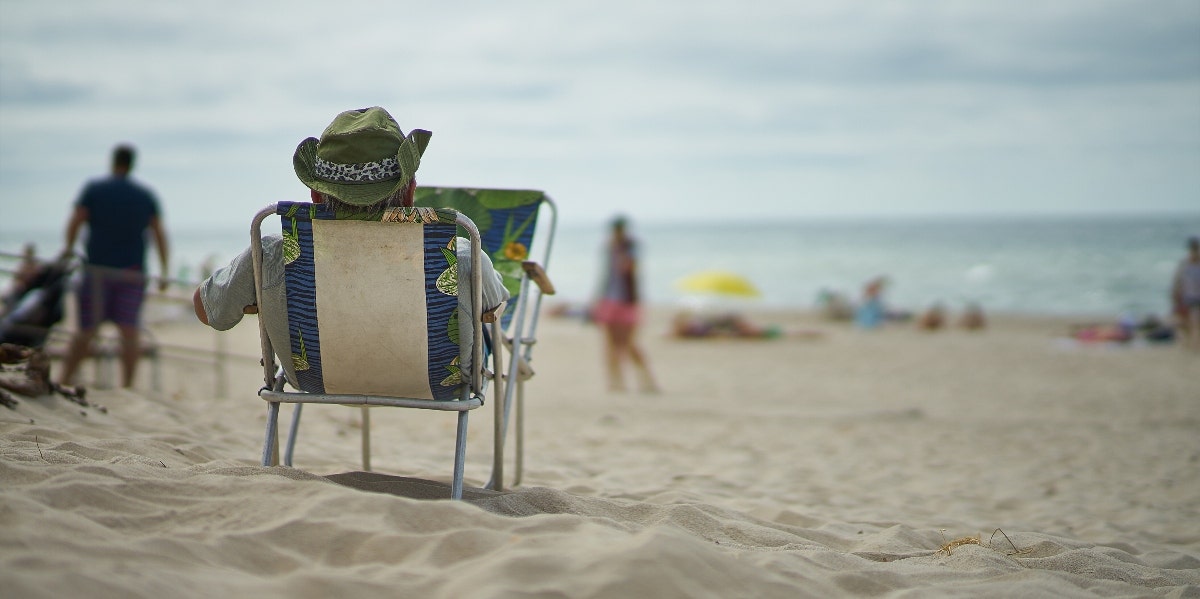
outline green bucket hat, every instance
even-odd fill
[[[431,136],[431,131],[415,129],[406,136],[388,112],[380,106],[341,112],[324,131],[319,139],[310,137],[300,143],[292,157],[298,179],[311,189],[334,196],[344,203],[359,206],[376,204],[394,194],[412,180]]]

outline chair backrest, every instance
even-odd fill
[[[554,211],[554,204],[544,192],[535,190],[487,189],[431,186],[417,187],[414,205],[441,208],[451,208],[467,216],[478,228],[482,241],[483,250],[490,258],[496,271],[502,275],[505,287],[510,294],[509,306],[518,305],[523,261],[529,260],[540,209],[547,205]],[[552,211],[548,234],[540,241],[542,257],[536,260],[546,269],[552,245],[556,215]],[[517,310],[508,310],[502,316],[501,323],[506,329]]]
[[[334,211],[321,204],[282,202],[274,207],[282,223],[287,312],[292,361],[301,390],[312,393],[375,395],[441,400],[466,398],[471,387],[478,388],[478,381],[459,369],[460,352],[477,352],[479,343],[464,348],[458,328],[457,227],[463,226],[477,247],[479,238],[474,226],[455,211],[426,208],[393,208],[371,211]],[[479,298],[472,298],[472,314],[479,321]]]

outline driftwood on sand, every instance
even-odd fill
[[[94,407],[103,412],[108,412],[105,407],[89,403],[86,399],[86,389],[81,386],[59,385],[50,379],[50,357],[42,350],[14,344],[6,343],[0,345],[0,363],[4,368],[4,376],[0,376],[0,404],[14,410],[18,402],[12,393],[30,397],[39,397],[52,394],[57,394],[68,400],[85,407]]]

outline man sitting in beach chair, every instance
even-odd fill
[[[415,213],[411,207],[416,183],[414,175],[431,134],[427,131],[415,130],[405,137],[393,118],[382,108],[375,107],[340,113],[318,139],[309,137],[298,147],[293,160],[298,178],[311,189],[312,209],[333,220],[367,220],[360,215],[381,215],[393,207]],[[303,378],[311,375],[301,350],[298,354],[289,319],[289,302],[294,303],[294,282],[285,283],[285,262],[300,250],[295,231],[303,216],[311,229],[312,218],[301,214],[281,214],[293,223],[291,235],[264,237],[261,244],[261,307],[256,294],[253,246],[204,281],[194,293],[194,309],[200,321],[222,331],[237,325],[243,314],[261,312],[264,331],[284,370],[287,382],[294,388],[312,392],[315,388]],[[472,317],[472,297],[481,294],[482,312],[494,311],[510,296],[487,256],[481,253],[476,266],[471,250],[472,244],[460,238],[461,243],[450,243],[457,266],[458,315],[450,321],[457,322],[461,347],[471,347],[477,327]],[[459,355],[460,372],[472,373],[474,355]],[[481,289],[472,289],[472,269],[478,265]],[[321,251],[354,251],[342,246],[334,246]],[[388,327],[388,319],[379,317],[378,325]],[[364,468],[369,469],[368,455],[364,448]]]

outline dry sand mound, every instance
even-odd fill
[[[453,443],[453,417],[400,410],[373,411],[377,473],[358,473],[357,410],[321,405],[306,411],[296,469],[256,466],[265,408],[254,396],[256,363],[234,369],[236,397],[213,399],[204,368],[168,366],[164,392],[93,391],[89,398],[108,407],[107,413],[51,398],[22,398],[14,410],[0,408],[0,588],[10,597],[329,597],[750,597],[911,596],[1200,597],[1200,393],[1195,393],[1199,358],[1170,347],[1097,352],[1054,344],[1055,323],[1013,321],[976,335],[953,331],[931,336],[897,328],[870,335],[830,326],[823,338],[693,344],[665,339],[652,324],[644,339],[666,392],[659,395],[609,395],[603,390],[597,332],[569,321],[546,321],[535,378],[529,385],[527,485],[504,493],[469,490],[466,502],[428,500],[445,489]],[[479,486],[489,473],[490,408],[473,414],[467,485]],[[204,348],[212,338],[191,329],[163,332]],[[787,325],[815,326],[798,314]]]

